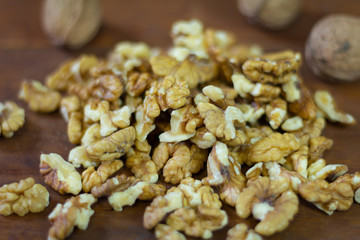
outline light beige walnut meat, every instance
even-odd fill
[[[288,191],[288,185],[281,181],[272,181],[266,177],[261,177],[254,181],[250,182],[246,188],[240,193],[236,203],[236,214],[242,218],[246,218],[252,214],[257,219],[261,222],[255,227],[255,231],[262,235],[269,236],[277,232],[283,231],[289,224],[298,210],[298,204],[299,204],[297,196],[292,191]]]
[[[120,169],[123,165],[123,162],[120,160],[113,160],[115,161],[111,161],[103,162],[95,171],[95,169],[94,165],[88,168],[84,171],[82,173],[82,188],[84,192],[90,192],[92,188],[93,187],[101,184],[105,182],[108,178],[110,176]]]
[[[321,159],[319,159],[310,165],[308,169],[308,180],[326,179],[330,181],[334,180],[340,176],[344,175],[348,170],[347,166],[343,164],[332,164],[326,165],[326,164],[325,160]]]
[[[104,100],[111,101],[115,100],[119,98],[123,92],[123,87],[124,89],[122,76],[106,75],[102,75],[102,76],[96,79],[90,87],[90,91],[92,95],[93,96]]]
[[[247,225],[242,223],[238,223],[240,224],[236,224],[235,226],[228,230],[226,240],[261,240],[262,238],[261,236],[257,234],[254,230],[250,229],[249,229]]]
[[[207,151],[199,148],[194,145],[189,146],[184,143],[179,143],[175,144],[171,143],[160,143],[154,150],[152,158],[158,170],[163,169],[163,174],[165,182],[169,182],[173,184],[178,184],[181,180],[191,176],[193,172],[194,173],[199,172],[202,168],[207,157]]]
[[[153,183],[157,182],[158,178],[158,171],[156,165],[152,160],[150,156],[150,151],[151,147],[146,141],[140,144],[138,140],[136,140],[135,145],[135,146],[141,144],[146,145],[145,149],[139,149],[138,147],[132,148],[127,152],[126,157],[126,166],[131,169],[135,176],[137,178],[147,182],[151,182]]]
[[[78,144],[82,141],[81,140],[83,133],[83,125],[82,127],[83,114],[80,112],[74,112],[70,115],[67,127],[67,133],[69,141],[73,144]]]
[[[300,184],[299,192],[302,197],[307,201],[312,202],[315,206],[329,215],[331,215],[336,210],[344,211],[349,209],[353,203],[354,191],[349,183],[341,182],[337,182],[329,183],[324,180],[316,180],[314,181],[309,181],[301,185]]]
[[[167,218],[166,223],[170,226],[179,231],[184,231],[186,235],[194,237],[200,237],[206,239],[212,238],[212,231],[220,229],[225,226],[228,222],[228,218],[226,212],[217,208],[213,208],[200,205],[195,208],[180,208],[176,210]]]
[[[68,95],[70,96],[63,97],[60,102],[60,112],[65,121],[68,121],[71,115],[71,113],[75,112],[79,112],[81,108],[81,102],[79,98],[77,96],[73,95]]]
[[[152,76],[148,73],[141,73],[135,72],[129,75],[126,85],[126,90],[129,95],[133,97],[140,96],[143,94],[153,80],[151,77]]]
[[[177,231],[173,228],[165,224],[158,224],[155,228],[155,235],[158,240],[186,240],[186,237],[181,233]]]
[[[10,184],[6,184],[0,187],[0,215],[7,216],[14,213],[20,216],[23,216],[30,212],[35,213],[43,211],[47,207],[49,203],[49,194],[45,187],[39,184],[35,184],[35,180],[30,177],[19,182],[15,182]]]
[[[109,203],[115,211],[122,211],[123,207],[127,205],[133,205],[137,199],[144,200],[150,200],[158,196],[164,195],[166,190],[164,186],[157,184],[148,183],[135,178],[136,177],[129,177],[123,174],[107,180],[106,182],[101,185],[94,186],[90,192],[96,197],[107,196]]]
[[[172,111],[171,115],[170,124],[171,129],[159,135],[160,142],[177,142],[184,141],[189,139],[195,135],[196,128],[202,125],[202,120],[198,112],[194,106],[190,105],[187,105],[183,107],[176,110]]]
[[[269,120],[269,122],[270,126],[274,129],[277,129],[282,123],[285,119],[287,114],[287,105],[286,101],[282,100],[283,99],[278,98],[269,103],[266,107],[266,115]]]
[[[157,196],[148,207],[146,207],[143,219],[143,224],[146,229],[151,229],[157,225],[165,216],[168,213],[183,206],[183,195],[181,191],[169,191],[163,196]]]
[[[19,130],[24,124],[25,122],[25,114],[24,109],[23,109],[19,107],[15,103],[11,101],[8,101],[4,103],[4,104],[0,102],[0,137],[1,135],[7,138],[11,138],[14,135],[15,131]]]
[[[298,150],[300,148],[300,144],[293,134],[289,134],[287,133],[283,134],[275,133],[271,135],[260,140],[254,144],[250,150],[249,155],[249,160],[252,162],[262,162],[275,161],[279,161],[294,151]]]
[[[96,159],[90,158],[86,151],[86,146],[80,146],[73,148],[70,152],[68,157],[68,161],[75,167],[78,168],[81,166],[85,167],[83,168],[88,168],[92,166],[96,166],[100,165],[101,161],[98,159]]]
[[[322,132],[325,127],[326,123],[324,118],[315,118],[317,119],[304,121],[304,127],[292,133],[294,134],[296,138],[300,140],[301,144],[306,145],[308,145],[311,138],[318,137],[320,136]]]
[[[206,127],[202,127],[197,129],[195,134],[190,140],[192,143],[196,144],[199,148],[204,149],[210,148],[211,147],[215,144],[216,140],[216,139],[215,135],[210,132]]]
[[[319,108],[325,115],[327,119],[333,122],[338,122],[342,124],[348,125],[352,125],[356,123],[356,121],[354,117],[350,114],[344,113],[337,108],[335,101],[333,97],[328,91],[323,91],[319,90],[315,92],[314,99],[316,104]]]
[[[61,99],[61,95],[58,91],[51,90],[37,81],[24,81],[22,84],[21,89],[18,97],[28,103],[29,107],[32,111],[39,112],[43,112],[45,113],[52,112],[58,109]]]
[[[50,221],[53,224],[48,233],[48,239],[57,240],[64,239],[70,235],[75,227],[77,227],[82,230],[86,230],[88,226],[90,219],[94,212],[91,208],[91,205],[95,203],[98,200],[90,194],[85,193],[69,199],[63,204],[58,203],[54,209],[48,217]]]
[[[265,55],[261,56],[261,59],[248,60],[243,64],[242,69],[244,73],[250,80],[262,83],[266,83],[269,82],[275,84],[280,84],[288,82],[290,77],[293,72],[297,72],[300,66],[301,62],[301,54],[289,51],[284,51]]]
[[[312,163],[320,158],[321,158],[325,150],[329,150],[332,146],[333,145],[333,141],[323,136],[318,136],[320,137],[315,137],[310,139],[309,144],[309,159]]]
[[[360,203],[360,172],[356,172],[353,174],[346,174],[337,178],[335,182],[342,183],[342,182],[349,183],[352,187],[355,193],[354,194],[354,198],[357,203]]]
[[[80,174],[76,171],[75,167],[70,163],[65,161],[60,155],[53,153],[49,154],[41,154],[40,159],[40,172],[44,177],[46,183],[61,194],[70,193],[76,195],[81,191],[82,187]]]
[[[312,119],[316,118],[317,112],[317,107],[310,92],[304,85],[300,83],[299,90],[300,88],[300,99],[297,100],[290,103],[289,104],[289,108],[288,106],[289,111],[302,118],[303,119]]]
[[[135,130],[132,126],[120,130],[114,133],[107,137],[90,144],[85,148],[86,152],[90,158],[100,159],[101,161],[105,161],[117,159],[126,154],[126,153],[134,143],[135,139]]]
[[[217,75],[217,68],[214,62],[204,59],[199,60],[195,55],[189,55],[183,62],[179,62],[175,59],[169,56],[160,56],[162,55],[151,58],[150,63],[155,74],[162,76],[172,75],[179,79],[183,79],[188,85],[190,89],[194,88],[199,84],[207,82],[213,78]]]

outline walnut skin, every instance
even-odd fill
[[[76,171],[75,167],[70,163],[65,161],[60,155],[53,153],[49,154],[41,154],[40,159],[40,172],[44,177],[46,183],[61,194],[70,193],[76,195],[81,191],[82,187],[81,182],[81,178],[80,174]]]
[[[90,218],[94,213],[90,206],[98,200],[90,194],[85,193],[69,199],[63,204],[58,203],[48,217],[53,224],[48,233],[48,239],[55,240],[59,240],[64,239],[69,236],[72,232],[75,226],[84,231],[88,226]]]
[[[360,36],[359,32],[360,28],[360,19],[358,16],[345,14],[331,14],[319,20],[313,27],[308,37],[306,44],[305,53],[308,64],[315,74],[322,77],[327,80],[351,82],[359,79],[360,75],[360,69],[357,60],[360,56],[359,45],[359,40]]]
[[[4,103],[4,104],[0,102],[0,137],[1,135],[7,138],[11,138],[17,130],[23,126],[25,122],[25,114],[24,109],[23,109],[19,107],[15,103],[11,101],[8,101]]]
[[[29,177],[29,178],[10,184],[6,184],[0,187],[0,215],[7,216],[14,213],[20,216],[23,216],[30,212],[35,213],[43,211],[47,207],[49,203],[49,194],[45,187],[39,184],[35,184],[34,178]]]

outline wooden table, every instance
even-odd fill
[[[17,100],[17,93],[21,82],[24,78],[42,80],[63,61],[82,53],[93,53],[103,56],[119,41],[127,40],[144,41],[151,45],[166,47],[171,43],[168,33],[172,22],[179,19],[199,18],[207,26],[233,31],[243,43],[257,43],[268,49],[278,49],[289,48],[304,52],[304,45],[307,35],[315,21],[325,14],[333,12],[345,12],[360,15],[360,2],[356,0],[328,0],[306,1],[303,14],[290,29],[276,33],[263,31],[248,24],[238,12],[235,1],[201,0],[194,1],[126,0],[121,1],[111,0],[102,0],[104,15],[102,28],[97,37],[85,48],[76,52],[71,52],[52,46],[42,31],[40,21],[41,1],[0,0],[0,101],[13,100],[26,109],[26,124],[10,139],[0,138],[0,185],[13,182],[31,176],[38,182],[44,184],[43,178],[39,173],[39,154],[55,152],[67,158],[68,152],[73,146],[68,142],[66,134],[66,125],[58,113],[46,115],[31,112],[24,103]],[[360,206],[356,203],[347,212],[337,212],[329,216],[301,200],[300,210],[288,229],[267,239],[360,239]],[[149,202],[137,202],[134,207],[125,207],[122,212],[112,211],[105,198],[94,205],[95,212],[86,231],[75,230],[69,239],[155,239],[153,232],[147,230],[142,227],[142,215]],[[70,196],[61,196],[47,186],[50,193],[50,203],[44,212],[20,217],[16,215],[5,217],[0,216],[0,239],[45,239],[50,226],[47,217],[57,203],[63,201]],[[324,134],[334,140],[334,147],[324,156],[329,163],[343,163],[348,165],[350,173],[360,169],[360,124],[346,128],[328,124]],[[305,80],[312,90],[319,88],[330,90],[335,96],[341,108],[351,113],[360,121],[360,95],[360,83],[338,85],[322,82],[312,75],[305,63],[301,70]],[[233,209],[225,206],[230,218],[229,226],[214,233],[214,239],[225,239],[228,228],[243,220],[237,217]],[[252,228],[257,222],[253,220],[246,220]]]

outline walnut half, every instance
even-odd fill
[[[57,240],[64,239],[71,234],[75,226],[84,231],[87,228],[90,218],[94,213],[90,206],[98,200],[90,194],[82,194],[75,197],[70,198],[63,204],[58,203],[54,209],[48,217],[53,224],[48,233],[48,240]]]
[[[44,177],[46,183],[61,194],[70,193],[76,195],[82,190],[81,178],[80,174],[76,171],[75,167],[70,163],[65,161],[60,155],[53,153],[49,154],[41,154],[40,159],[40,172]]]
[[[25,119],[25,114],[24,109],[18,107],[15,103],[11,101],[8,101],[4,103],[4,104],[0,102],[0,135],[2,135],[7,138],[11,138],[14,134],[15,130],[16,131],[24,125]]]
[[[29,177],[29,178],[14,183],[3,185],[0,189],[0,214],[6,216],[15,213],[20,216],[23,216],[28,213],[31,212],[35,213],[43,211],[49,204],[49,194],[45,187],[39,184],[35,184],[34,178]]]

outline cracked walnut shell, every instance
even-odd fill
[[[75,168],[71,163],[65,161],[60,155],[53,153],[49,154],[41,154],[40,159],[40,172],[44,177],[45,182],[49,185],[55,190],[61,194],[70,193],[76,195],[80,192],[82,188],[81,179],[80,175]]]
[[[49,230],[48,235],[48,239],[53,240],[57,240],[64,239],[69,236],[72,232],[75,226],[84,231],[88,226],[90,218],[94,213],[90,206],[98,200],[90,194],[84,193],[66,200],[67,201],[63,204],[58,203],[48,217],[50,221],[53,224]]]
[[[22,84],[21,89],[19,94],[19,98],[27,102],[31,110],[37,112],[42,112],[47,113],[52,112],[58,109],[61,99],[61,95],[59,92],[49,89],[45,86],[40,83],[41,82],[35,81],[30,82],[25,80]]]
[[[14,183],[8,184],[3,185],[0,189],[0,215],[7,216],[13,213],[15,213],[20,216],[24,216],[26,214],[30,212],[35,213],[43,211],[47,207],[49,203],[49,194],[45,187],[39,184],[35,184],[34,178],[29,177],[29,178]]]
[[[15,103],[11,101],[8,101],[4,103],[4,104],[0,102],[0,136],[2,135],[7,138],[11,138],[17,130],[23,126],[25,122],[25,114],[24,109],[23,109],[19,107]]]

